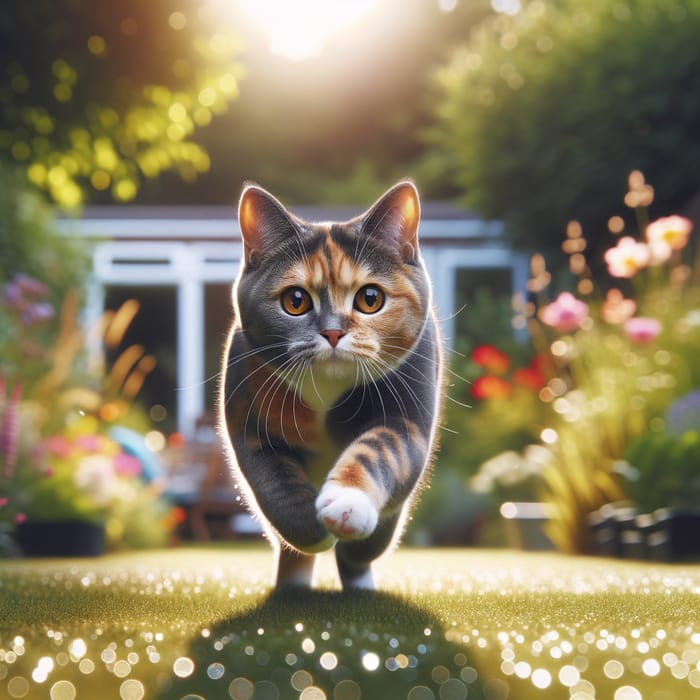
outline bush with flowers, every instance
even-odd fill
[[[697,483],[700,467],[695,450],[686,450],[682,465],[664,457],[664,449],[655,452],[661,462],[643,469],[634,464],[646,452],[638,447],[655,440],[670,449],[682,441],[694,443],[697,424],[675,435],[669,429],[670,410],[700,385],[700,270],[691,263],[688,243],[693,224],[685,217],[671,216],[648,222],[646,213],[654,192],[637,171],[630,176],[630,189],[624,201],[635,211],[639,236],[629,233],[621,216],[609,219],[609,230],[618,240],[603,256],[608,272],[603,278],[593,275],[584,255],[586,244],[580,225],[571,221],[563,247],[575,285],[574,292],[563,291],[554,298],[548,296],[551,276],[547,273],[541,256],[534,256],[529,300],[520,302],[519,313],[526,318],[545,380],[537,398],[550,412],[538,435],[550,456],[540,468],[541,496],[550,503],[553,517],[548,534],[561,550],[584,553],[590,547],[586,516],[604,504],[653,489],[658,475],[675,469],[674,488],[664,490],[665,506],[682,502],[692,474]]]
[[[477,543],[496,546],[505,543],[505,534],[495,518],[489,516],[497,513],[503,498],[530,500],[537,498],[538,479],[526,466],[516,472],[504,470],[501,465],[495,464],[482,471],[480,478],[474,478],[481,464],[505,449],[510,457],[517,456],[519,451],[536,441],[551,410],[537,396],[545,380],[542,370],[542,358],[532,352],[532,348],[514,340],[511,333],[492,333],[493,344],[479,344],[463,357],[457,353],[450,363],[440,439],[439,478],[433,479],[429,490],[424,493],[415,514],[411,533],[419,530],[451,532],[450,544]],[[455,531],[461,527],[461,536]]]
[[[116,363],[108,373],[98,364],[92,368],[85,349],[85,337],[77,321],[78,299],[69,293],[58,315],[46,300],[49,291],[43,283],[21,274],[5,284],[0,302],[5,331],[0,341],[0,521],[9,530],[28,521],[76,521],[105,524],[108,545],[114,548],[165,544],[174,525],[170,506],[161,498],[161,485],[142,479],[142,463],[108,435],[116,423],[144,431],[149,425],[133,399],[154,360],[136,352],[136,362]],[[104,331],[124,329],[132,311],[123,309],[103,319]],[[57,321],[52,333],[49,323]]]

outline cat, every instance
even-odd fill
[[[259,516],[277,554],[276,587],[312,585],[314,554],[334,548],[342,589],[374,589],[373,561],[398,540],[411,504],[430,470],[440,406],[442,362],[438,329],[431,303],[431,285],[417,245],[421,203],[414,182],[405,179],[392,187],[364,214],[343,223],[309,223],[292,214],[275,197],[257,185],[245,184],[239,200],[238,217],[243,243],[243,263],[233,289],[234,320],[224,348],[219,396],[220,427],[230,460],[251,509]]]

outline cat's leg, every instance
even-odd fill
[[[382,515],[398,511],[412,492],[426,462],[429,440],[418,426],[403,420],[397,427],[379,426],[369,429],[352,442],[342,453],[328,475],[316,500],[317,519],[340,540],[366,540],[374,531]]]
[[[396,514],[380,522],[372,534],[366,540],[347,540],[338,542],[335,549],[339,576],[344,590],[374,590],[376,586],[371,566],[373,561],[381,555],[392,542],[399,520],[400,514]]]
[[[250,489],[248,504],[253,510],[258,512],[268,534],[273,541],[280,539],[294,549],[309,555],[331,549],[336,539],[317,517],[315,503],[318,492],[308,480],[300,464],[285,455],[257,452],[239,460],[245,480]],[[238,452],[245,454],[242,446]]]
[[[312,583],[313,573],[315,561],[315,555],[311,554],[304,554],[291,549],[283,545],[279,545],[279,550],[277,553],[277,566],[275,587],[278,589],[289,587],[299,587],[310,588]]]

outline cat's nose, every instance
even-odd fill
[[[337,345],[341,337],[345,336],[345,332],[339,329],[328,329],[321,331],[321,335],[323,335],[328,341],[331,347],[335,348]]]

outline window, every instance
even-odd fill
[[[224,345],[233,316],[231,298],[231,284],[207,284],[205,288],[204,300],[205,308],[205,346],[204,350],[205,364],[204,372],[205,382],[205,405],[207,411],[214,411],[219,387],[222,356]]]
[[[116,311],[126,300],[135,299],[139,304],[139,309],[117,346],[106,349],[107,368],[110,368],[123,351],[133,345],[141,345],[145,353],[155,356],[156,366],[146,377],[136,398],[163,432],[168,433],[177,429],[177,338],[176,288],[170,285],[158,286],[118,286],[106,287],[104,306],[105,310]]]

